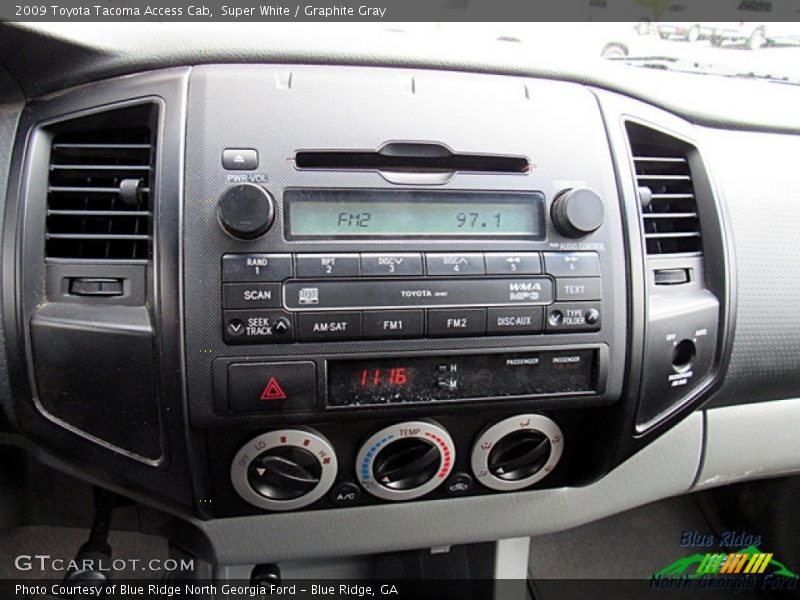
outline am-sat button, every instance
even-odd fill
[[[229,407],[234,412],[242,413],[249,412],[253,413],[292,410],[301,410],[314,408],[317,402],[316,377],[316,366],[312,361],[297,362],[255,363],[235,363],[228,366],[227,377],[228,381],[227,390]]]
[[[326,312],[324,313],[304,313],[298,314],[298,341],[310,342],[315,341],[339,341],[357,339],[361,338],[361,314],[357,312]]]

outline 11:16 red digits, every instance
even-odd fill
[[[402,386],[408,384],[408,378],[407,369],[403,367],[381,369],[380,368],[370,369],[361,369],[359,376],[359,383],[361,387],[377,387],[386,385],[395,386]]]

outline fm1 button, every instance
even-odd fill
[[[473,486],[473,478],[468,474],[463,472],[459,472],[452,475],[445,485],[445,490],[448,495],[454,496],[463,495],[472,490]]]
[[[424,310],[412,310],[410,311],[365,311],[362,318],[363,322],[362,329],[363,337],[368,339],[413,338],[423,336],[424,322]]]
[[[252,413],[309,409],[314,408],[317,402],[316,383],[316,366],[312,361],[298,362],[270,363],[235,363],[228,366],[228,403],[231,410],[238,413]]]
[[[342,482],[333,488],[329,495],[330,501],[339,506],[349,506],[357,504],[359,502],[361,495],[361,488],[356,484],[349,482]]]

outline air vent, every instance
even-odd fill
[[[152,192],[154,156],[155,105],[146,104],[109,111],[61,123],[52,129],[46,226],[46,257],[52,259],[135,261],[148,260],[152,254]]]
[[[642,205],[643,229],[648,255],[699,253],[702,249],[702,244],[696,199],[690,164],[690,157],[694,147],[668,135],[634,123],[627,123],[627,131],[634,163],[636,180]]]

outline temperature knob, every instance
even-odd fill
[[[563,235],[572,238],[582,237],[596,231],[602,224],[604,220],[604,204],[602,198],[593,190],[585,188],[575,188],[563,191],[556,197],[551,208],[551,217],[556,228]]]
[[[261,187],[253,184],[240,184],[227,189],[219,201],[218,206],[219,221],[226,233],[236,238],[250,240],[257,238],[266,233],[274,221],[275,211],[273,199],[268,192]]]
[[[372,495],[385,500],[404,500],[416,498],[428,493],[443,483],[451,471],[455,460],[454,444],[448,433],[442,427],[427,421],[410,421],[387,427],[376,433],[366,441],[359,452],[356,462],[356,469],[361,485]]]

